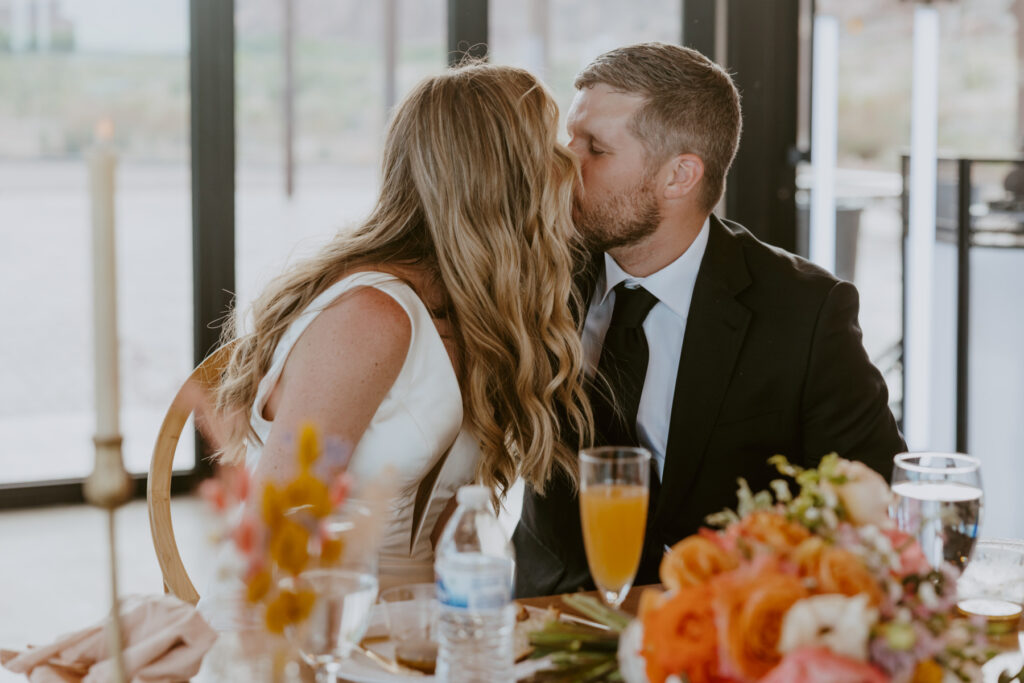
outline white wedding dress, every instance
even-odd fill
[[[250,421],[257,435],[265,443],[273,423],[262,417],[264,407],[297,340],[316,316],[343,294],[362,287],[373,287],[391,296],[408,314],[412,328],[410,346],[402,368],[351,455],[347,468],[357,482],[369,482],[388,471],[398,478],[393,484],[398,496],[392,501],[379,555],[379,575],[382,590],[390,586],[433,581],[433,552],[429,535],[445,506],[460,486],[472,481],[479,452],[476,441],[462,429],[463,413],[461,392],[448,353],[425,305],[409,286],[390,274],[366,270],[348,275],[321,293],[289,327],[278,342],[269,371],[260,382]],[[236,611],[240,581],[219,579],[201,600],[199,608],[217,630],[229,630],[237,626],[232,620]],[[418,485],[447,451],[447,456],[433,486],[419,535],[411,548],[414,501]],[[247,470],[254,471],[262,454],[262,447],[251,443],[246,454]]]

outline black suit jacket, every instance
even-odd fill
[[[812,468],[828,452],[866,463],[889,480],[893,455],[906,449],[890,410],[886,385],[863,348],[858,320],[858,296],[855,287],[801,258],[761,243],[740,225],[711,216],[709,238],[694,289],[677,376],[660,494],[649,512],[647,536],[637,584],[657,582],[662,549],[697,531],[708,514],[736,505],[737,477],[745,477],[755,492],[779,476],[765,461],[774,454],[783,454],[796,464]],[[548,483],[543,496],[527,485],[520,522],[513,537],[517,558],[516,594],[520,597],[566,592],[593,586],[585,558],[576,496],[568,480],[557,478]]]

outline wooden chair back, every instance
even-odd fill
[[[173,460],[183,428],[196,406],[196,387],[206,390],[216,385],[229,360],[235,343],[231,343],[217,349],[198,366],[179,390],[168,409],[159,431],[152,456],[147,485],[147,500],[152,539],[162,574],[165,591],[186,602],[197,604],[199,595],[188,575],[183,563],[175,540],[171,515],[170,498]]]

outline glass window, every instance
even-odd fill
[[[912,58],[915,4],[874,0],[856,3],[819,0],[816,11],[836,16],[840,21],[837,197],[839,202],[837,243],[848,252],[836,259],[847,264],[861,294],[861,319],[867,350],[885,372],[893,396],[899,399],[902,382],[899,351],[902,339],[903,233],[907,212],[900,199],[911,133]],[[937,232],[934,264],[931,399],[928,444],[910,444],[915,448],[955,449],[956,439],[956,229],[959,190],[956,159],[1014,158],[1021,154],[1024,91],[1017,80],[1024,51],[1020,30],[1024,17],[1024,3],[1011,0],[966,0],[933,5],[939,17],[937,131],[940,160],[936,178]],[[1012,445],[1019,441],[1020,392],[1000,390],[1008,373],[1012,376],[1018,366],[1010,349],[1024,327],[1021,308],[1005,299],[1019,289],[1011,262],[1024,257],[1019,247],[978,243],[988,236],[1022,232],[1017,164],[980,162],[972,164],[970,215],[976,231],[971,252],[969,374],[968,451],[982,458],[986,493],[985,535],[1018,536],[1023,532],[1020,499],[1011,482],[1021,481],[1021,466]]]
[[[337,230],[352,227],[368,215],[376,198],[380,152],[387,121],[385,64],[387,4],[395,2],[395,97],[397,101],[420,79],[446,67],[446,2],[442,0],[393,0],[377,3],[347,1],[326,3],[309,0],[236,0],[236,51],[238,144],[236,257],[239,305],[246,307],[274,275],[330,238]],[[286,74],[286,13],[290,4],[292,13],[293,167],[293,194],[287,195]]]
[[[492,1],[489,8],[490,54],[494,62],[514,65],[528,69],[542,78],[555,95],[563,122],[575,91],[573,85],[576,73],[595,57],[608,50],[633,43],[652,41],[679,43],[682,29],[682,0],[640,0],[630,3],[578,0],[532,0],[517,3]]]
[[[0,6],[0,293],[0,316],[5,322],[0,348],[5,367],[0,395],[0,484],[81,477],[91,471],[93,459],[92,294],[90,206],[85,158],[98,123],[110,121],[118,157],[116,219],[121,411],[125,464],[133,472],[146,472],[155,437],[171,396],[191,366],[191,214],[189,176],[188,3],[184,0],[155,0],[143,4],[127,0],[13,0]],[[192,468],[191,443],[182,443],[176,467]]]

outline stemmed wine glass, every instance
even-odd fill
[[[580,473],[580,509],[585,549],[591,574],[605,603],[612,607],[618,607],[626,597],[636,576],[642,553],[648,508],[650,453],[645,448],[608,446],[581,450],[579,455]]]
[[[895,498],[890,512],[899,528],[917,539],[930,565],[937,569],[946,561],[961,570],[966,566],[977,538],[981,517],[983,497],[979,459],[959,453],[918,452],[898,454],[895,458],[891,485]]]
[[[344,661],[353,653],[365,634],[370,614],[378,594],[378,580],[376,574],[352,568],[324,568],[309,570],[295,577],[289,577],[281,581],[280,588],[297,593],[312,592],[313,605],[307,618],[286,628],[285,633],[307,663],[315,670],[317,683],[334,683]]]
[[[287,627],[285,633],[305,661],[315,670],[317,683],[334,683],[343,664],[358,648],[367,630],[370,616],[378,595],[377,554],[368,525],[370,510],[361,500],[349,499],[341,510],[324,520],[323,532],[328,539],[341,541],[343,545],[342,557],[330,565],[307,570],[296,576],[283,579],[279,585],[281,589],[313,596],[308,617]]]

